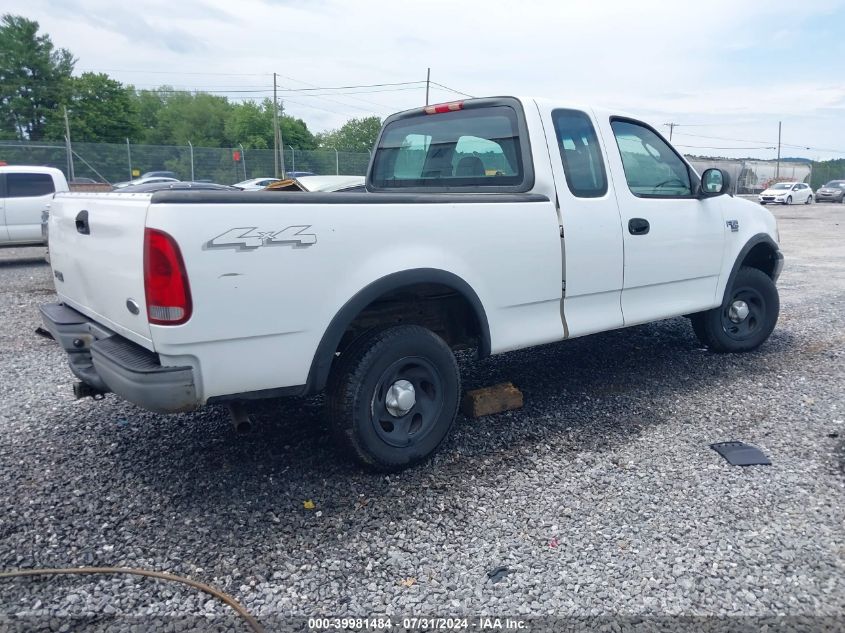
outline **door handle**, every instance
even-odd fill
[[[650,228],[650,224],[646,219],[640,218],[631,218],[628,223],[628,227],[630,234],[635,235],[644,235],[649,233]]]
[[[75,219],[75,223],[78,233],[85,235],[90,235],[90,226],[88,220],[88,210],[81,210],[77,215]]]

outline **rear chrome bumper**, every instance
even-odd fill
[[[200,406],[197,397],[193,369],[188,366],[161,366],[158,355],[108,330],[72,308],[60,303],[53,303],[40,306],[41,317],[45,327],[68,354],[68,360],[71,371],[86,384],[101,392],[112,392],[126,400],[151,411],[170,413],[193,410]]]

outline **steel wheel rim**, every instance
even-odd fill
[[[422,357],[405,357],[394,362],[383,371],[374,388],[370,409],[372,427],[378,437],[388,445],[397,448],[405,448],[420,443],[434,428],[443,408],[444,398],[444,383],[439,371],[432,363]],[[406,411],[397,410],[395,401],[391,400],[391,407],[388,406],[388,399],[391,388],[406,381],[412,385],[414,394],[414,404]]]
[[[737,341],[745,341],[756,335],[764,327],[766,312],[766,302],[762,294],[756,289],[749,287],[745,287],[735,290],[731,299],[723,308],[721,314],[721,325],[727,336]],[[737,316],[736,306],[741,303],[747,308],[747,315],[738,322],[734,320]]]

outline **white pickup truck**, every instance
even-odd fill
[[[68,192],[68,184],[63,173],[55,168],[35,166],[0,166],[0,246],[14,246],[35,245],[47,243],[41,228],[42,213],[52,201],[55,192]]]
[[[326,393],[328,413],[341,444],[363,464],[386,471],[424,460],[442,443],[455,419],[462,387],[453,349],[474,347],[480,357],[681,315],[690,316],[695,333],[714,352],[754,350],[771,335],[780,309],[775,283],[782,268],[775,218],[760,205],[728,195],[728,174],[712,168],[699,177],[679,153],[649,125],[617,112],[525,98],[499,97],[428,106],[390,116],[381,131],[367,177],[367,193],[197,192],[167,191],[151,194],[58,194],[50,215],[52,263],[59,302],[41,307],[44,324],[68,353],[78,396],[112,392],[144,408],[164,412],[188,411],[209,403],[237,403],[254,398]]]

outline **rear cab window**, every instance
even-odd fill
[[[521,192],[530,190],[534,183],[533,170],[522,108],[516,98],[480,99],[439,107],[437,112],[428,113],[422,108],[397,115],[388,119],[380,136],[368,181],[368,189],[378,191],[458,192],[498,191]]]

